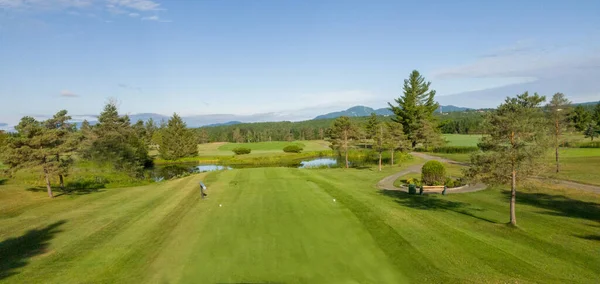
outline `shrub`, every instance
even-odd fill
[[[433,186],[434,185],[443,185],[446,180],[446,171],[445,167],[442,163],[438,161],[433,160],[426,162],[422,168],[422,180],[425,185]]]
[[[240,155],[249,154],[251,153],[251,149],[249,148],[241,147],[237,147],[232,150],[236,155]]]
[[[297,145],[289,145],[283,148],[283,150],[284,152],[289,153],[299,153],[304,149],[301,146]]]
[[[421,185],[421,181],[415,178],[410,178],[406,180],[406,182],[408,185],[413,184],[417,186],[418,187],[422,186]]]

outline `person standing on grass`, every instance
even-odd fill
[[[200,183],[200,188],[201,198],[204,199],[207,194],[205,192],[207,188],[203,182],[201,180]]]

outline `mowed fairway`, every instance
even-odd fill
[[[442,196],[409,196],[401,192],[378,191],[374,186],[379,179],[398,170],[388,168],[383,171],[333,169],[313,170],[286,168],[257,168],[215,172],[142,187],[114,189],[78,196],[61,196],[54,200],[43,199],[43,193],[28,192],[9,184],[0,186],[0,281],[27,283],[395,283],[459,283],[464,282],[513,283],[517,282],[594,283],[600,278],[600,196],[561,189],[522,188],[518,197],[518,216],[521,228],[508,228],[508,205],[506,192],[494,189],[469,194]],[[201,200],[197,189],[200,179],[209,184],[208,199]]]

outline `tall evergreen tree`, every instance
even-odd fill
[[[421,141],[418,132],[424,125],[430,125],[436,129],[435,120],[432,114],[439,108],[439,104],[434,101],[435,90],[430,90],[431,82],[427,82],[416,69],[410,74],[409,78],[404,80],[403,93],[402,97],[395,99],[396,105],[389,104],[390,110],[394,112],[395,116],[393,120],[403,125],[403,132],[411,142],[413,148]],[[420,137],[424,137],[422,134]]]
[[[139,137],[130,124],[129,116],[119,116],[116,102],[110,100],[105,106],[98,119],[98,123],[90,129],[92,133],[86,136],[85,146],[82,150],[84,157],[99,163],[108,163],[114,166],[115,169],[125,171],[131,174],[140,176],[145,165],[150,162],[148,155],[148,148],[141,137]]]
[[[185,123],[180,116],[175,113],[169,120],[166,127],[162,133],[162,143],[160,144],[159,151],[161,157],[166,160],[174,160],[186,157],[197,156],[197,142],[193,133],[190,129],[187,128]]]
[[[566,129],[568,124],[568,120],[567,115],[570,111],[571,102],[566,98],[564,94],[560,93],[555,93],[550,102],[546,105],[547,111],[550,121],[552,125],[552,135],[554,142],[556,169],[557,174],[560,170],[559,153],[559,147],[562,141],[562,134]]]
[[[365,130],[366,138],[369,139],[373,139],[377,133],[379,125],[380,124],[376,114],[375,113],[371,113],[369,118],[365,125]]]
[[[332,141],[331,147],[335,150],[337,150],[344,153],[345,157],[345,167],[349,168],[348,154],[354,143],[356,138],[357,129],[353,124],[347,116],[341,116],[334,121],[330,130]]]
[[[498,108],[487,115],[485,122],[485,128],[488,135],[484,136],[478,146],[482,152],[474,154],[471,158],[471,166],[468,171],[468,176],[476,180],[480,179],[491,184],[510,184],[511,189],[510,204],[510,224],[516,225],[516,216],[515,211],[517,182],[536,174],[540,169],[544,159],[545,153],[549,146],[547,141],[548,125],[540,106],[546,98],[535,94],[531,96],[526,92],[514,98],[508,98]]]

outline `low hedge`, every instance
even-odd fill
[[[289,153],[298,153],[302,152],[303,148],[298,145],[289,145],[283,148],[283,150],[284,152]]]
[[[240,155],[249,154],[251,153],[251,149],[249,148],[241,147],[237,147],[232,150],[236,155]]]

